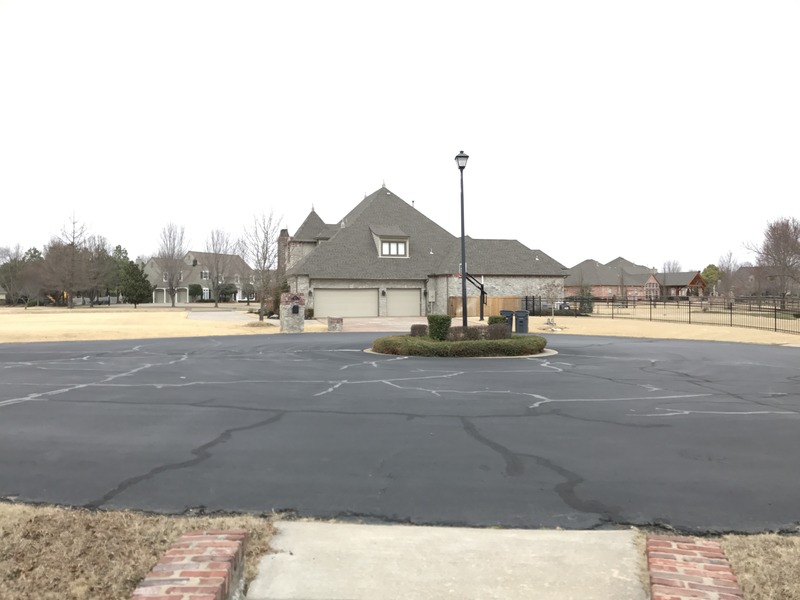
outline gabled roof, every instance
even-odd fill
[[[384,186],[363,200],[342,220],[335,234],[290,269],[287,274],[304,274],[314,278],[353,279],[421,279],[430,273],[436,272],[438,263],[451,251],[456,239],[448,232],[397,196]],[[408,257],[382,257],[378,255],[374,237],[373,231],[387,231],[395,233],[399,231],[409,235]]]
[[[621,270],[631,275],[641,274],[645,274],[649,275],[653,273],[653,269],[642,265],[638,265],[622,257],[619,257],[609,262],[604,265],[614,269]]]
[[[597,285],[615,286],[634,285],[643,285],[654,271],[650,268],[630,262],[621,256],[604,265],[593,259],[588,259],[569,269],[569,275],[564,284],[568,286]]]
[[[691,286],[694,287],[698,286],[705,287],[706,283],[698,271],[691,271],[689,272],[667,273],[659,273],[655,275],[656,279],[662,286],[685,287]]]
[[[242,257],[236,254],[222,255],[229,259],[228,270],[234,273],[241,274],[249,274],[253,269],[246,263]],[[184,261],[191,265],[189,261],[190,258],[197,260],[197,267],[207,267],[213,263],[214,255],[211,253],[196,251],[188,251],[185,257]]]
[[[569,269],[565,284],[567,286],[619,285],[619,273],[614,268],[604,265],[593,259],[588,259]]]

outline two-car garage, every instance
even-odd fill
[[[315,317],[326,317],[330,316],[345,317],[409,316],[421,316],[421,289],[389,288],[385,290],[386,309],[383,315],[380,310],[381,291],[377,288],[344,289],[338,288],[315,288],[313,292]]]

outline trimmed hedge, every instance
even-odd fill
[[[424,324],[411,324],[410,334],[413,336],[428,336],[428,326]]]
[[[435,341],[428,337],[406,336],[390,336],[376,339],[372,347],[373,351],[384,354],[411,356],[444,357],[493,357],[533,355],[542,352],[546,345],[546,340],[539,336],[515,336],[507,339],[491,340],[486,339],[474,341]]]
[[[429,335],[433,340],[442,341],[446,341],[451,324],[451,318],[449,315],[439,314],[430,314],[427,319],[428,321]]]
[[[505,317],[501,315],[494,315],[488,317],[488,324],[490,325],[497,324],[501,324],[505,325],[507,322]]]

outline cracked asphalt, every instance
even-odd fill
[[[746,344],[556,335],[546,336],[556,356],[526,359],[427,359],[379,356],[363,352],[380,333],[346,333],[0,345],[0,498],[107,509],[127,508],[166,513],[194,511],[285,512],[308,517],[445,525],[583,529],[655,524],[686,532],[794,530],[800,520],[800,478],[796,477],[800,443],[800,349]]]

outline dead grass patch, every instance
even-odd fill
[[[169,545],[184,532],[205,529],[247,529],[250,533],[246,550],[245,576],[248,583],[255,577],[258,561],[269,549],[269,542],[274,531],[273,518],[243,515],[235,516],[163,516],[121,511],[106,512],[0,503],[0,598],[19,600],[128,600],[136,586],[149,571]]]
[[[758,534],[756,535],[726,535],[719,539],[736,575],[743,592],[748,600],[800,600],[800,538],[796,535]]]

